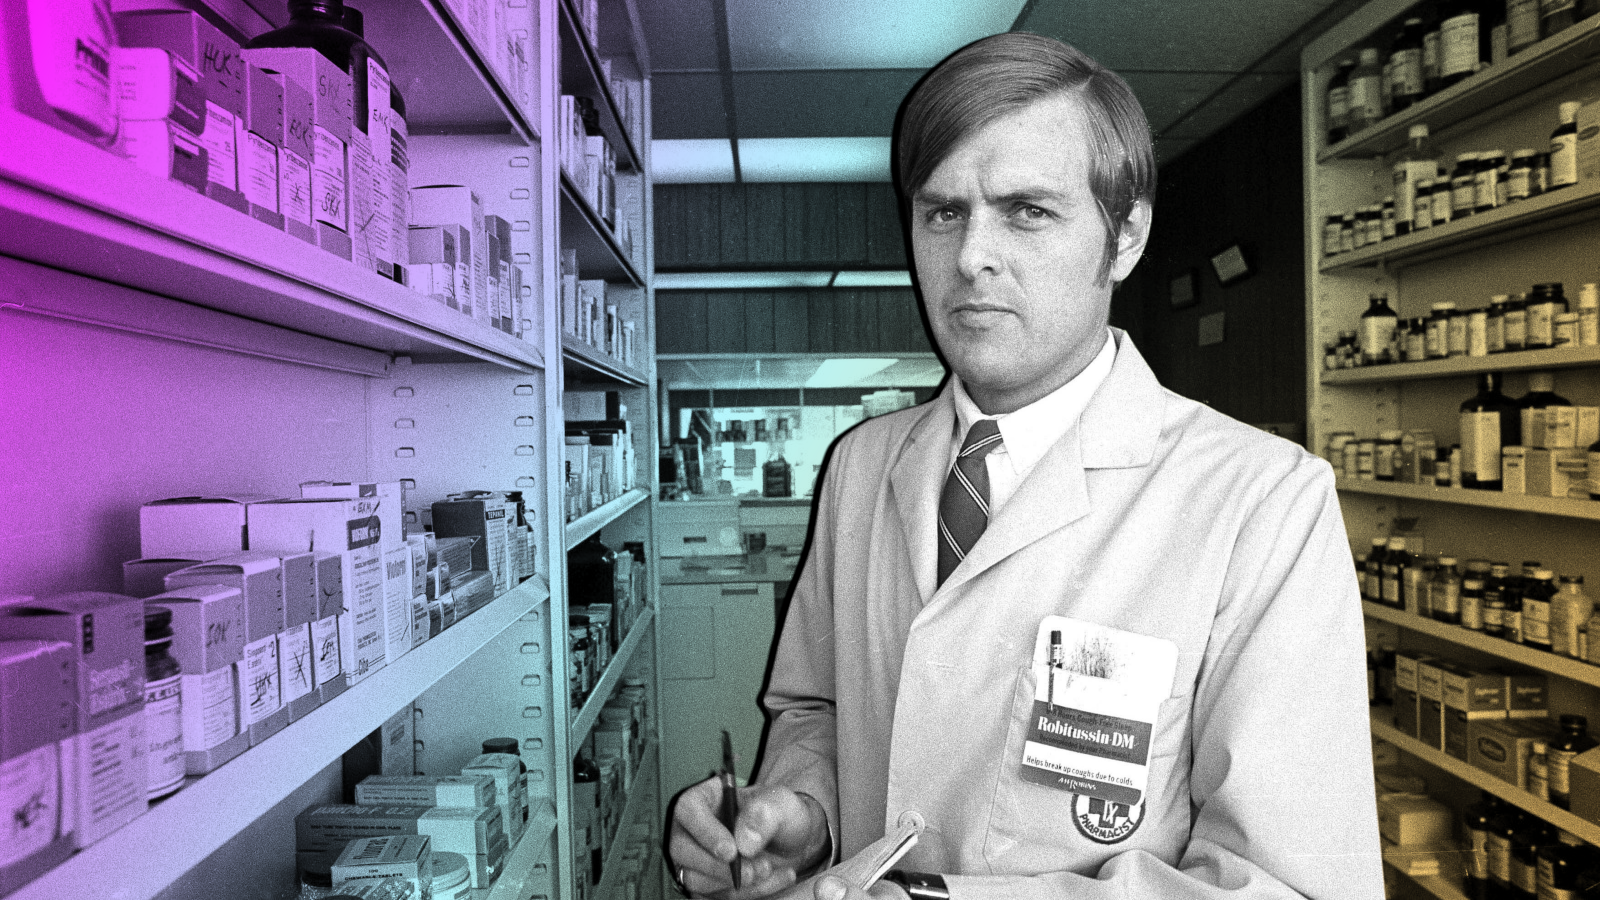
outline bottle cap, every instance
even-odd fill
[[[1582,106],[1582,102],[1572,101],[1560,103],[1559,110],[1560,119],[1563,124],[1574,123],[1579,112]],[[1363,51],[1363,62],[1364,60],[1365,51]]]
[[[1451,301],[1439,301],[1432,304],[1431,308],[1435,311],[1454,311],[1457,305]]]
[[[1584,576],[1580,575],[1562,575],[1559,580],[1563,584],[1583,585],[1584,581]]]
[[[1408,133],[1410,139],[1416,140],[1421,139],[1426,139],[1429,135],[1429,127],[1424,123],[1418,123],[1410,126]],[[1421,21],[1413,19],[1406,22],[1408,23]]]
[[[1537,155],[1538,151],[1533,149],[1519,149],[1513,152],[1512,157],[1514,159],[1520,159],[1531,158]]]
[[[1374,536],[1371,541],[1372,546],[1375,548],[1385,547],[1387,543],[1387,538],[1379,536]]]
[[[1535,570],[1534,577],[1539,580],[1554,580],[1554,574],[1552,570],[1544,569]]]
[[[1554,391],[1554,378],[1552,373],[1544,372],[1529,373],[1528,380],[1530,391],[1547,393]]]

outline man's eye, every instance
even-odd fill
[[[934,209],[929,215],[929,222],[936,224],[947,224],[956,220],[959,218],[959,213],[955,210],[948,207]]]
[[[1031,205],[1024,205],[1018,210],[1019,215],[1023,218],[1031,220],[1043,220],[1050,217],[1050,213],[1046,210],[1040,207]]]

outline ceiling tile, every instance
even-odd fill
[[[675,70],[714,70],[718,68],[712,0],[645,0],[638,5],[652,67],[655,72]]]
[[[653,77],[652,94],[653,137],[666,140],[725,138],[729,136],[724,113],[721,77],[713,73],[678,73],[662,72]]]
[[[924,70],[880,69],[777,72],[741,72],[734,74],[735,109],[740,137],[755,138],[778,137],[859,137],[891,135],[899,104]]]
[[[774,2],[770,0],[727,0],[732,64],[735,69],[928,68],[962,45],[983,36],[1009,30],[1024,5],[1024,0],[808,0],[804,2]]]

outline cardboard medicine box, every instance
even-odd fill
[[[1442,670],[1441,684],[1445,709],[1444,730],[1444,749],[1447,754],[1468,762],[1471,730],[1474,724],[1484,720],[1507,718],[1506,697],[1506,681],[1503,675],[1473,670],[1461,665]]]
[[[378,545],[385,548],[399,547],[405,543],[404,526],[404,491],[400,482],[360,483],[313,481],[300,484],[301,497],[305,499],[338,499],[351,501],[349,509],[352,516],[366,516],[370,520],[368,527],[375,528]]]
[[[1453,817],[1448,807],[1428,797],[1409,795],[1397,795],[1380,799],[1377,805],[1380,834],[1389,843],[1403,847],[1443,846],[1452,843]]]
[[[246,551],[174,572],[165,579],[169,589],[195,585],[219,584],[238,588],[243,596],[245,640],[239,671],[240,706],[244,729],[249,736],[249,746],[256,746],[289,725],[289,711],[283,704],[278,638],[285,628],[284,588],[281,560],[276,554],[260,551]]]
[[[140,555],[145,558],[166,557],[186,557],[197,554],[202,558],[210,559],[237,553],[246,549],[246,508],[249,503],[272,499],[266,495],[242,494],[222,496],[196,496],[169,498],[147,502],[140,509]]]
[[[118,115],[123,123],[134,121],[167,121],[197,138],[203,131],[206,123],[206,96],[198,71],[166,50],[153,47],[115,47],[111,53],[118,99]]]
[[[358,805],[478,807],[493,805],[496,801],[496,790],[494,780],[486,775],[466,775],[444,776],[370,775],[356,786],[356,801]]]
[[[1548,686],[1548,676],[1534,673],[1509,673],[1504,676],[1506,685],[1505,692],[1507,717],[1513,719],[1530,719],[1549,718]]]
[[[434,532],[441,537],[468,537],[472,539],[470,570],[490,572],[492,581],[492,594],[497,595],[510,588],[507,566],[508,542],[508,505],[503,497],[491,493],[470,497],[454,497],[432,504]],[[452,577],[457,579],[468,573],[452,565]]]
[[[269,72],[280,74],[297,84],[311,98],[311,208],[318,247],[347,260],[352,259],[348,150],[352,127],[353,86],[350,75],[317,50],[308,48],[255,48],[242,51],[244,61]]]
[[[0,606],[0,632],[8,637],[68,643],[76,671],[75,733],[63,755],[64,783],[71,787],[62,808],[76,847],[83,850],[144,813],[147,808],[144,715],[144,602],[137,598],[102,592],[80,592]]]
[[[174,557],[143,558],[125,561],[123,565],[123,593],[129,596],[147,598],[166,591],[165,577],[175,571],[207,561],[209,556],[195,553]]]
[[[177,588],[149,599],[147,604],[163,606],[172,612],[173,641],[171,651],[180,665],[183,702],[181,708],[186,773],[193,775],[207,774],[248,749],[250,739],[240,723],[239,669],[243,662],[246,638],[244,597],[239,587],[219,584],[199,584]]]
[[[479,755],[462,768],[461,775],[487,776],[493,780],[495,791],[495,803],[500,809],[508,839],[514,844],[520,839],[527,814],[527,801],[522,774],[523,763],[520,757],[511,754],[491,753]]]
[[[1483,720],[1474,723],[1468,762],[1476,767],[1522,789],[1527,787],[1527,770],[1534,740],[1550,740],[1556,732],[1546,720],[1505,720]]]
[[[246,214],[250,207],[240,184],[239,147],[242,142],[245,107],[245,65],[240,61],[240,46],[194,11],[160,9],[125,12],[115,15],[119,46],[163,49],[199,73],[199,80],[205,96],[205,125],[199,141],[207,151],[209,162],[205,195]]]
[[[411,885],[411,896],[425,898],[429,896],[432,882],[432,850],[429,837],[416,834],[355,839],[346,845],[331,868],[333,884],[336,891],[349,886],[375,885],[390,879],[400,879]]]
[[[403,546],[383,549],[382,556],[384,595],[384,619],[383,628],[385,660],[392,663],[410,651],[413,645],[413,627],[415,619],[411,599],[411,552],[409,547]]]
[[[310,627],[313,652],[313,669],[321,702],[325,703],[342,693],[348,688],[341,664],[339,622],[345,606],[342,576],[343,555],[334,553],[317,552],[313,554],[316,589],[316,610]]]
[[[284,141],[284,115],[285,93],[282,77],[243,63],[244,69],[245,99],[239,161],[240,190],[244,193],[252,217],[278,230],[284,230],[284,217],[280,205],[280,151]]]
[[[335,857],[346,843],[360,838],[399,835],[427,835],[435,851],[461,853],[471,864],[473,886],[486,888],[500,869],[510,846],[503,826],[499,807],[427,807],[336,804],[307,808],[296,817],[296,847],[298,860],[303,867]]]
[[[281,133],[278,164],[279,184],[278,190],[279,210],[283,217],[283,227],[286,232],[308,243],[317,244],[317,233],[312,208],[312,162],[315,156],[315,146],[313,126],[314,108],[311,95],[302,84],[280,72],[257,69],[277,84],[282,94],[282,122],[275,130]]]
[[[456,293],[457,271],[456,229],[443,226],[409,226],[408,231],[409,262],[406,266],[407,282],[416,292],[437,300],[452,309],[460,309]]]
[[[461,311],[486,324],[490,322],[490,299],[488,295],[488,245],[483,207],[479,196],[468,187],[461,185],[430,185],[411,188],[411,226],[454,226],[460,229],[457,233],[457,255],[470,273],[465,292],[458,290],[457,299]]]
[[[1569,786],[1570,812],[1589,822],[1600,826],[1600,746],[1577,755],[1569,762]]]
[[[318,499],[291,499],[252,504],[249,510],[250,539],[253,548],[281,552],[337,552],[340,556],[340,576],[344,606],[338,623],[341,669],[351,686],[384,666],[384,589],[378,518],[374,515],[375,505],[371,500]]]
[[[1419,741],[1433,749],[1444,750],[1443,670],[1446,664],[1436,660],[1418,660],[1418,678],[1419,712],[1417,736]]]
[[[1419,656],[1403,651],[1395,654],[1395,680],[1394,725],[1401,733],[1414,738],[1418,736],[1419,714],[1418,672]]]
[[[299,554],[286,554],[280,558],[284,599],[285,626],[279,637],[280,679],[283,705],[288,708],[291,722],[299,720],[322,704],[315,677],[311,624],[316,620],[318,604],[315,554],[308,552]]]
[[[0,848],[0,893],[10,892],[64,861],[73,851],[65,802],[74,792],[64,779],[72,777],[71,750],[77,722],[78,677],[74,647],[65,641],[21,640],[0,642],[0,785],[0,815],[4,815],[6,840]]]

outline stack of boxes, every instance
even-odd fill
[[[1425,744],[1526,790],[1528,762],[1533,740],[1547,740],[1556,732],[1550,721],[1547,675],[1515,673],[1483,669],[1400,650],[1396,655],[1395,728]]]

